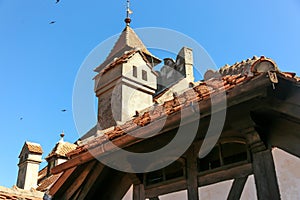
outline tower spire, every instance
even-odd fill
[[[126,16],[125,22],[127,26],[129,26],[131,21],[130,15],[133,13],[130,8],[130,0],[127,0]]]

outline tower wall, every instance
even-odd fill
[[[127,121],[138,111],[142,110],[152,105],[153,103],[152,95],[155,93],[157,85],[157,77],[155,73],[143,58],[141,54],[137,52],[124,63],[117,65],[110,69],[105,73],[96,77],[95,81],[96,81],[95,91],[98,98],[98,121],[101,129],[105,129]]]
[[[41,155],[35,154],[31,154],[28,152],[23,152],[20,157],[20,161],[18,165],[19,167],[17,182],[17,187],[18,187],[25,190],[29,190],[32,188],[36,188],[37,186],[38,175],[39,169],[40,164],[42,160],[41,159]]]

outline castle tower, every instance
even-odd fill
[[[95,92],[98,99],[98,121],[101,129],[105,129],[115,125],[119,122],[121,123],[126,121],[132,117],[136,112],[152,105],[153,101],[152,97],[157,88],[157,75],[153,68],[156,65],[161,62],[161,61],[149,52],[143,43],[130,26],[131,19],[129,17],[129,8],[128,6],[126,22],[126,26],[105,61],[94,70],[99,73],[95,78]]]
[[[37,184],[39,167],[42,160],[41,161],[43,150],[42,152],[42,147],[38,144],[30,142],[25,142],[19,156],[19,162],[18,166],[19,168],[17,182],[17,187],[18,187],[25,190],[29,190],[32,188],[36,188]]]

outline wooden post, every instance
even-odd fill
[[[277,200],[281,199],[278,185],[276,173],[274,164],[273,157],[270,150],[269,149],[264,151],[255,153],[253,155],[253,168],[255,181],[257,192],[258,198],[259,200],[263,200],[268,199]]]
[[[248,176],[247,177],[239,178],[235,179],[233,183],[229,194],[227,200],[235,200],[240,199],[241,196],[244,189],[245,184],[247,180]]]
[[[94,166],[92,171],[82,189],[82,190],[79,195],[76,199],[80,200],[84,200],[90,191],[93,185],[97,180],[98,177],[101,173],[104,168],[104,165],[101,163],[97,163],[96,166]]]
[[[138,184],[140,185],[133,185],[133,200],[145,200],[145,192],[144,185],[142,184]]]
[[[277,200],[281,199],[277,179],[274,162],[272,154],[270,149],[267,149],[263,142],[261,140],[259,135],[256,131],[254,127],[251,127],[244,130],[244,132],[246,135],[247,141],[250,147],[251,152],[253,161],[252,160],[253,166],[253,170],[255,181],[256,188],[257,192],[257,196],[259,200],[264,200],[268,199]]]
[[[188,151],[187,156],[187,184],[188,196],[188,200],[199,200],[198,184],[197,171],[197,159],[198,153],[194,145],[192,145]]]

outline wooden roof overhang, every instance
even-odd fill
[[[167,116],[163,129],[159,130],[160,119],[154,121],[127,134],[116,137],[112,140],[115,145],[102,141],[86,150],[80,149],[72,155],[70,160],[54,168],[51,173],[55,174],[63,172],[61,176],[48,192],[56,199],[88,199],[96,196],[105,199],[112,199],[122,197],[132,184],[141,182],[137,175],[130,174],[118,171],[105,166],[94,158],[100,156],[105,159],[118,158],[118,152],[114,145],[135,152],[149,151],[154,150],[163,146],[173,138],[179,125],[188,126],[195,122],[195,109],[191,106],[187,106]],[[298,80],[288,77],[281,73],[276,72],[278,83],[274,83],[270,78],[268,73],[261,73],[244,82],[229,89],[225,89],[227,100],[227,111],[226,120],[220,140],[227,137],[247,139],[243,131],[250,127],[254,127],[267,147],[277,146],[291,153],[300,157],[300,150],[299,146],[300,138],[300,108],[299,104],[300,94],[300,85]],[[204,174],[198,180],[198,186],[206,185],[253,173],[251,163],[246,164],[229,168],[225,168],[219,171],[213,173]],[[198,105],[201,113],[201,117],[197,134],[192,146],[200,147],[204,137],[210,121],[211,111],[211,99],[207,98],[197,102],[193,106]],[[158,195],[181,190],[187,188],[189,183],[186,179],[144,191],[147,197],[154,197]],[[158,130],[158,133],[155,137],[144,139],[151,135]],[[218,92],[213,93],[215,99],[218,99]],[[183,155],[187,157],[189,150]],[[180,123],[183,118],[184,123]]]

